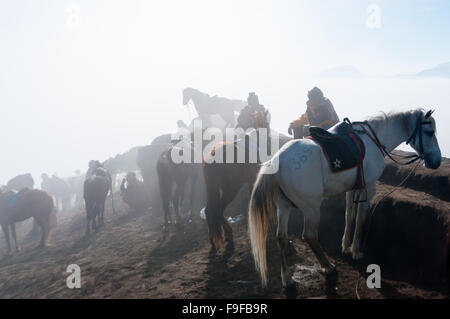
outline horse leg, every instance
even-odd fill
[[[174,206],[174,210],[177,222],[181,222],[180,211],[183,203],[183,199],[185,192],[185,187],[187,180],[188,179],[184,179],[176,182],[176,187],[173,204]]]
[[[182,201],[182,197],[181,192],[182,186],[179,184],[181,183],[176,182],[175,191],[173,198],[173,209],[175,216],[175,221],[177,224],[180,220],[180,217],[179,212],[180,202]]]
[[[93,211],[93,205],[89,204],[90,205],[86,204],[86,211],[87,223],[85,236],[88,236],[90,234],[92,218],[94,216]]]
[[[9,233],[9,225],[7,224],[2,224],[2,228],[4,233],[7,245],[7,254],[10,254],[11,252],[10,238]]]
[[[50,233],[50,221],[46,222],[48,223],[45,223],[41,226],[42,230],[42,237],[40,245],[40,247],[44,247],[48,246],[48,241]]]
[[[375,193],[375,183],[367,186],[367,200],[358,204],[355,231],[351,248],[352,256],[353,260],[357,260],[362,259],[364,255],[363,251],[364,247],[363,246],[363,242],[366,229],[367,231],[366,224],[367,219],[369,212],[370,202]],[[361,190],[360,195],[365,196],[364,192]]]
[[[18,253],[21,249],[19,245],[18,244],[17,238],[16,236],[16,232],[15,223],[12,223],[11,225],[10,223],[12,236],[13,237],[15,244],[16,250]]]
[[[102,204],[99,210],[98,219],[98,223],[99,227],[105,226],[104,225],[104,212],[105,206],[106,205]]]
[[[194,206],[193,208],[194,198],[195,194],[194,189],[196,185],[197,179],[197,171],[195,174],[191,176],[191,179],[189,185],[190,185],[189,190],[189,215],[193,220],[194,218]]]
[[[295,291],[295,283],[292,279],[292,275],[289,269],[286,255],[288,247],[288,224],[290,212],[290,208],[288,204],[285,199],[280,199],[278,205],[278,220],[277,237],[278,245],[280,249],[281,263],[281,274],[282,286],[286,293],[290,293]]]
[[[227,207],[233,200],[237,194],[241,187],[237,187],[233,185],[229,185],[228,188],[224,187],[220,205],[220,214],[222,226],[223,232],[224,230],[225,239],[228,243],[232,243],[233,242],[233,238],[232,229],[230,225],[227,221],[224,216],[224,212]],[[241,186],[243,185],[238,185]]]
[[[94,231],[97,231],[97,221],[99,213],[100,206],[99,208],[97,204],[98,203],[94,203],[93,207],[92,208],[92,214],[91,219],[92,227]]]
[[[160,177],[160,191],[162,202],[162,206],[164,213],[164,222],[163,231],[167,231],[170,219],[170,205],[169,205],[172,192],[172,183],[169,181],[164,180]]]
[[[323,250],[318,240],[318,229],[320,221],[320,206],[322,202],[318,201],[310,206],[303,205],[299,207],[304,214],[304,223],[303,238],[309,245],[313,251],[321,266],[322,270],[325,274],[329,274],[334,273],[335,269],[334,265],[330,263]]]
[[[342,254],[350,254],[350,248],[352,241],[352,235],[351,231],[355,221],[357,206],[357,204],[353,202],[354,191],[350,191],[346,193],[346,207],[345,218],[346,218],[344,234],[342,240]]]

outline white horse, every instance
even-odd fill
[[[365,182],[365,189],[356,191],[352,190],[357,176],[357,167],[337,173],[332,173],[321,147],[310,139],[293,140],[285,144],[273,158],[262,166],[254,185],[249,206],[249,227],[252,250],[257,270],[260,272],[263,286],[267,285],[266,240],[270,223],[275,221],[275,212],[278,207],[278,221],[277,238],[281,253],[281,275],[283,287],[287,289],[295,288],[288,267],[285,253],[288,242],[287,235],[290,208],[296,207],[304,213],[304,224],[303,237],[308,243],[318,259],[324,273],[329,274],[335,271],[334,265],[329,262],[318,241],[318,229],[320,218],[320,208],[324,197],[346,192],[346,224],[342,242],[342,253],[351,253],[354,261],[363,257],[362,242],[364,225],[368,216],[370,200],[375,193],[376,182],[380,177],[385,167],[384,155],[392,151],[403,142],[407,141],[424,161],[427,168],[437,169],[441,162],[441,154],[435,133],[435,121],[431,116],[431,110],[425,114],[423,110],[418,109],[405,112],[396,112],[370,118],[359,125],[353,123],[353,129],[361,132],[360,136],[365,146],[366,151],[363,163]],[[269,163],[275,160],[279,160],[279,168],[276,174],[265,174]],[[355,204],[352,198],[365,198],[367,193],[367,201]],[[356,225],[352,240],[350,230],[356,217]]]

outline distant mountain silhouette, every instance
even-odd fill
[[[340,66],[325,70],[318,75],[325,77],[351,77],[353,78],[358,77],[362,77],[366,76],[355,67],[350,65],[345,65],[347,66]]]
[[[433,68],[422,71],[416,74],[416,76],[425,77],[443,77],[450,78],[450,62],[446,62],[448,63],[443,63],[438,65]]]
[[[408,74],[410,75],[400,74],[396,75],[395,77],[400,78],[404,78],[425,77],[433,77],[450,78],[450,62],[439,64],[431,69],[427,69],[422,71],[415,74]]]

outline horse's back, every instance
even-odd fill
[[[14,195],[18,197],[15,199],[10,201],[11,209],[11,217],[15,222],[24,220],[33,217],[46,217],[50,215],[53,210],[54,206],[53,199],[48,193],[42,190],[34,189],[24,189],[16,195]]]

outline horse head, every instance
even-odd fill
[[[184,104],[182,105],[187,105],[192,98],[193,94],[197,91],[195,89],[191,88],[184,88],[182,91],[183,99],[182,103]]]
[[[440,166],[442,158],[440,148],[437,140],[436,133],[436,125],[435,120],[432,116],[434,111],[430,110],[425,113],[425,111],[420,112],[419,116],[416,120],[416,122],[414,130],[407,142],[424,160],[426,168],[436,169]]]

